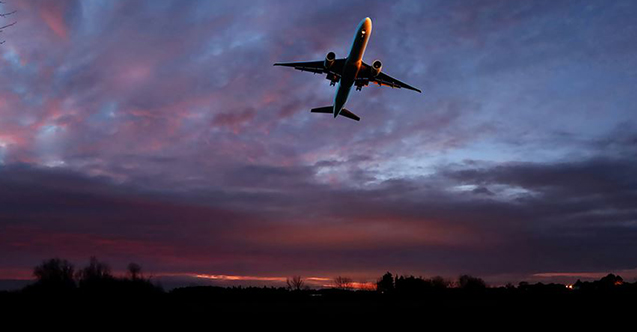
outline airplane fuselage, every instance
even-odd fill
[[[347,100],[352,87],[361,68],[362,60],[372,29],[371,18],[364,18],[359,24],[356,31],[348,57],[346,59],[341,78],[338,84],[338,88],[334,98],[333,111],[334,117],[337,117],[343,108]]]

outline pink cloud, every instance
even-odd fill
[[[40,13],[42,19],[55,35],[64,40],[68,40],[68,28],[66,24],[63,16],[65,7],[65,3],[61,2],[47,2],[47,4]]]
[[[241,111],[232,111],[224,113],[220,113],[215,116],[213,120],[213,125],[217,126],[230,128],[235,134],[239,133],[243,125],[248,122],[255,118],[256,112],[253,108]]]

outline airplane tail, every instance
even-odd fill
[[[339,115],[349,118],[356,121],[360,121],[360,117],[359,117],[345,108],[344,108],[340,111]],[[323,113],[332,114],[333,112],[333,106],[329,106],[325,107],[315,108],[311,109],[311,112],[316,113]]]

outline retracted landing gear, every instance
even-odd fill
[[[355,81],[356,91],[361,91],[363,87],[368,85],[369,84],[369,80],[367,79],[358,79]]]
[[[340,78],[340,77],[332,73],[329,73],[326,75],[326,79],[330,80],[330,86],[334,86],[339,82]]]

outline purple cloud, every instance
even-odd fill
[[[10,1],[19,24],[3,32],[6,43],[0,46],[0,242],[0,278],[17,275],[53,253],[79,262],[92,254],[122,266],[135,259],[157,273],[279,277],[297,273],[321,277],[345,274],[371,280],[387,270],[424,275],[472,273],[499,280],[551,273],[595,273],[633,269],[635,180],[635,98],[634,15],[637,7],[628,1],[583,6],[578,2],[503,2],[493,1],[307,3],[293,2],[101,1]],[[360,124],[309,113],[310,108],[331,104],[334,91],[322,77],[271,66],[273,62],[321,59],[329,51],[345,56],[356,23],[364,16],[371,16],[375,26],[364,60],[382,59],[386,73],[424,89],[423,95],[373,86],[352,94],[347,106],[362,117]]]

